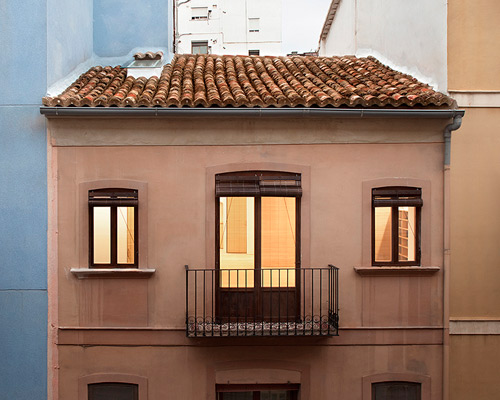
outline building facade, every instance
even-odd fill
[[[177,1],[175,11],[175,52],[181,54],[228,54],[251,55],[281,55],[282,31],[282,25],[281,0],[266,1],[262,0],[217,0],[213,1],[203,0],[189,0],[187,1]]]
[[[448,89],[467,114],[459,134],[454,139],[452,150],[453,167],[452,171],[451,202],[452,273],[450,280],[450,399],[492,399],[497,397],[500,390],[499,375],[494,366],[500,355],[500,278],[497,273],[500,260],[497,237],[500,232],[495,223],[499,217],[494,211],[495,205],[492,199],[498,196],[500,167],[498,156],[500,145],[498,134],[500,123],[500,86],[498,82],[498,64],[500,53],[496,40],[500,33],[497,22],[500,15],[500,5],[493,1],[482,1],[474,7],[464,1],[448,1]]]
[[[453,108],[453,100],[370,58],[178,56],[165,66],[160,78],[131,78],[123,68],[93,67],[58,96],[45,98],[41,111],[47,118],[49,141],[49,191],[54,206],[49,213],[51,238],[49,278],[56,285],[50,293],[58,335],[50,350],[58,359],[54,380],[59,398],[98,399],[106,393],[121,391],[125,399],[154,399],[168,396],[195,399],[277,398],[281,399],[378,398],[401,392],[424,400],[443,398],[444,277],[446,272],[447,202],[449,136],[463,113]]]

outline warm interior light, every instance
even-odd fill
[[[219,206],[220,214],[220,287],[249,288],[254,288],[255,250],[255,197],[221,197]],[[260,278],[262,287],[295,287],[295,267],[296,231],[295,198],[289,197],[262,197],[260,201],[261,205],[261,266],[262,270]]]
[[[135,251],[134,246],[134,207],[117,207],[117,254],[118,264],[134,264],[134,255]]]
[[[246,288],[254,288],[254,245],[255,241],[254,228],[254,216],[255,202],[253,197],[220,197],[220,233],[221,247],[220,251],[221,287]]]
[[[375,207],[375,261],[380,262],[390,262],[392,253],[392,227],[391,207]]]
[[[111,211],[110,207],[93,207],[93,219],[94,217],[93,226],[94,230],[93,234],[94,258],[94,264],[109,264],[111,261],[111,245],[110,247],[111,239]]]
[[[398,225],[399,228],[398,233],[398,261],[415,261],[416,257],[416,251],[415,247],[416,239],[416,231],[415,227],[416,215],[416,207],[398,207],[398,214],[399,218]]]
[[[292,197],[262,197],[261,202],[261,227],[262,231],[261,242],[261,249],[262,283],[263,287],[295,287],[295,251],[296,247],[295,243],[296,235],[295,228],[296,224],[295,219],[295,203],[296,199]],[[286,271],[286,269],[293,269],[293,271]],[[280,271],[276,270],[279,267]]]

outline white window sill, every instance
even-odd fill
[[[440,267],[432,266],[371,266],[367,267],[354,267],[355,272],[363,276],[409,276],[430,275],[436,273],[440,271]]]
[[[98,278],[149,278],[155,273],[156,269],[125,268],[71,268],[70,271],[74,275],[79,279]]]

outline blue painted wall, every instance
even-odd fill
[[[0,347],[0,399],[11,399],[26,400],[46,398],[47,388],[47,295],[46,272],[47,266],[46,235],[47,219],[46,156],[46,136],[45,119],[39,115],[40,98],[45,94],[47,82],[46,0],[0,0],[0,46],[3,55],[0,59],[0,141]]]
[[[79,64],[92,57],[93,47],[93,0],[47,0],[47,19],[50,22],[47,27],[47,39],[48,43],[47,50],[48,59],[47,78],[49,87],[56,82],[69,74]]]
[[[93,12],[94,16],[94,53],[99,57],[124,56],[136,47],[156,47],[171,48],[168,25],[172,8],[170,0],[94,0]]]

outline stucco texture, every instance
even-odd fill
[[[473,2],[466,0],[448,0],[448,84],[449,90],[500,90],[499,72],[500,56],[498,49],[498,39],[500,35],[500,3],[496,0],[478,0]]]
[[[500,147],[500,136],[497,131],[500,124],[500,108],[468,108],[461,128],[453,137],[452,143],[451,196],[451,258],[452,266],[450,282],[450,316],[470,318],[500,318],[500,292],[498,283],[500,279],[500,253],[498,249],[498,239],[500,235],[500,225],[494,221],[500,221],[500,211],[497,200],[500,196],[500,188],[498,181],[500,174],[500,159],[497,152]]]

